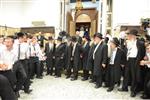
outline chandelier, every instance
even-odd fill
[[[83,9],[82,0],[76,0],[76,4],[75,9],[77,11],[81,11],[79,10]]]

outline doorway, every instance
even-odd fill
[[[76,23],[76,31],[81,31],[79,32],[83,35],[89,36],[90,35],[90,31],[91,23],[89,22],[81,22],[79,23],[80,22]]]
[[[69,15],[68,13],[68,31],[70,35],[75,35],[76,31],[80,31],[80,33],[84,33],[86,31],[86,35],[93,36],[93,34],[97,32],[97,28],[98,16],[98,12],[96,8],[84,8],[86,9],[82,9],[81,11],[75,13],[74,17],[71,15],[72,11]],[[85,35],[85,34],[82,34],[82,36]]]

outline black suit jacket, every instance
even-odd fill
[[[109,77],[113,77],[115,82],[116,82],[120,81],[121,75],[121,65],[125,65],[126,61],[126,59],[125,52],[119,48],[118,47],[114,61],[114,65],[113,68],[109,68],[112,69],[113,69],[114,73],[114,77],[112,76]],[[111,70],[110,69],[110,71],[111,71]]]
[[[102,64],[107,64],[108,54],[108,48],[107,44],[101,43],[95,53],[94,66],[94,73],[93,74],[97,76],[101,74],[102,74],[102,68],[103,70]]]
[[[84,48],[83,46],[82,49],[82,63],[83,69],[86,69],[87,65],[88,55],[90,48],[89,41]]]
[[[74,67],[78,70],[81,69],[81,60],[80,56],[82,52],[82,49],[80,44],[78,43],[77,43],[74,53],[73,59],[73,63]]]
[[[96,45],[94,44],[92,44],[89,51],[88,55],[88,59],[86,69],[89,70],[93,70],[94,64],[93,57],[93,53],[95,49]]]
[[[68,45],[67,44],[65,51],[66,56],[65,58],[66,60],[65,59],[66,67],[67,69],[71,67],[71,62],[72,50],[73,49],[72,44]]]
[[[139,40],[140,39],[137,39],[137,43],[136,44],[138,51],[138,53],[136,59],[136,63],[135,61],[136,65],[136,80],[139,82],[141,79],[141,72],[140,61],[143,60],[146,53],[144,42]],[[126,55],[127,53],[128,51],[126,46],[126,48]],[[128,67],[127,65],[126,67]],[[127,58],[127,55],[126,56]]]
[[[52,58],[54,54],[55,48],[55,44],[53,44],[53,47],[50,51],[49,43],[46,43],[45,46],[45,54],[47,58]]]
[[[78,36],[76,36],[77,40],[79,44],[82,44],[82,37]]]
[[[54,52],[55,56],[55,67],[58,68],[62,68],[64,65],[64,60],[65,52],[65,48],[64,44],[60,44],[56,49],[55,47],[55,54]]]
[[[140,61],[144,59],[146,52],[144,42],[143,42],[139,40],[137,40],[137,44],[136,44],[138,49],[138,53],[136,59],[137,57],[136,64],[137,68],[136,73],[136,78],[138,82],[140,82],[142,77],[141,76],[141,72]]]
[[[55,44],[53,44],[53,47],[50,51],[49,43],[46,43],[45,46],[45,54],[47,58],[46,59],[47,64],[49,65],[53,65],[53,61],[54,63],[53,58],[55,55],[54,56],[55,50]]]
[[[45,37],[41,35],[40,38],[38,35],[37,38],[39,42],[40,40],[40,47],[44,47],[44,40],[47,40]]]

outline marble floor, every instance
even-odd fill
[[[110,100],[108,99],[117,100],[115,99],[124,100],[135,100],[140,99],[140,94],[138,94],[135,98],[131,98],[130,95],[130,93],[120,92],[117,91],[117,89],[109,93],[106,90],[106,88],[102,88],[96,89],[94,87],[95,85],[90,83],[87,81],[82,82],[80,76],[79,79],[76,81],[70,81],[70,79],[65,79],[65,76],[64,76],[61,78],[55,78],[52,76],[44,76],[44,78],[42,79],[34,79],[31,88],[34,91],[30,94],[26,94],[22,91],[20,92],[21,96],[19,99],[20,100],[100,100],[105,99]]]

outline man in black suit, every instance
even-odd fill
[[[145,47],[144,43],[137,39],[138,33],[138,31],[134,29],[130,31],[127,35],[127,40],[128,38],[127,43],[127,63],[125,67],[125,76],[123,81],[123,85],[121,89],[118,90],[121,91],[128,91],[128,84],[130,76],[131,74],[131,95],[129,96],[134,97],[135,97],[137,92],[138,87],[138,83],[140,83],[141,79],[141,72],[140,65],[140,61],[143,60],[143,59],[145,55]]]
[[[126,58],[124,53],[119,47],[119,41],[115,36],[115,39],[114,37],[110,43],[111,51],[112,51],[111,54],[109,64],[108,68],[109,67],[110,76],[109,79],[110,77],[109,81],[110,79],[109,86],[109,87],[107,91],[109,92],[113,90],[114,88],[115,83],[116,83],[120,82],[121,76],[121,66],[124,66],[125,64],[125,60]]]
[[[14,92],[13,91],[13,90],[10,84],[8,79],[4,76],[2,75],[0,75],[0,96],[2,99],[3,100],[17,100],[17,98]]]
[[[23,86],[24,86],[24,89],[25,93],[29,93],[28,94],[33,90],[28,89],[30,88],[29,71],[28,60],[27,61],[28,56],[28,52],[29,46],[26,42],[25,44],[25,40],[26,36],[25,33],[19,32],[18,34],[17,32],[18,43],[16,43],[14,44],[14,48],[16,49],[18,56],[18,64],[19,62],[22,66],[22,71],[19,71],[23,74],[17,73],[17,77],[19,82],[19,84],[18,84],[20,88]]]
[[[55,43],[54,45],[53,38],[51,37],[47,38],[49,39],[48,43],[46,43],[45,48],[46,62],[47,71],[47,75],[50,75],[48,74],[53,75],[54,61],[53,57],[54,59],[54,57]]]
[[[93,74],[94,70],[94,66],[93,53],[95,49],[96,46],[94,42],[95,35],[94,34],[92,41],[90,43],[90,49],[88,55],[87,63],[86,70],[90,71],[91,73],[90,78],[92,79],[88,82],[92,83],[95,82],[95,78]]]
[[[94,65],[94,74],[96,77],[96,84],[95,88],[100,88],[102,85],[102,74],[104,69],[105,69],[107,61],[107,56],[108,58],[107,54],[108,56],[108,48],[106,44],[103,44],[102,38],[103,40],[103,38],[101,33],[96,33],[94,40],[94,41],[96,45],[95,49],[93,53]]]
[[[66,58],[65,63],[66,61],[66,79],[70,78],[71,76],[72,63],[71,63],[72,49],[73,49],[72,44],[71,37],[70,37],[66,40],[68,40],[67,45],[65,50]]]
[[[61,73],[63,66],[64,62],[65,48],[64,44],[62,42],[62,37],[58,37],[55,48],[55,73],[56,77],[55,75],[56,78],[61,77]]]
[[[76,31],[76,37],[79,44],[82,44],[82,37],[80,36],[80,32],[78,31]]]
[[[82,47],[82,57],[81,55],[82,59],[81,57],[82,61],[83,73],[83,77],[82,81],[88,80],[89,75],[89,71],[87,70],[86,70],[88,58],[88,54],[90,49],[90,43],[89,45],[90,37],[86,36],[84,36],[83,39],[84,43]]]
[[[71,80],[72,81],[77,80],[78,76],[78,70],[81,69],[81,60],[80,56],[82,51],[81,49],[81,45],[77,42],[77,39],[74,35],[72,38],[72,43],[73,47],[72,49],[72,53],[71,57],[72,55],[71,60],[73,70],[73,74]]]
[[[150,99],[150,43],[148,43],[148,45],[146,47],[146,55],[142,61],[140,63],[141,67],[145,67],[146,66],[145,74],[144,81],[144,91],[142,96],[140,97],[143,99]]]
[[[41,32],[40,31],[38,37],[37,35],[38,43],[39,43],[41,48],[45,47],[44,46],[44,40],[47,40]]]

